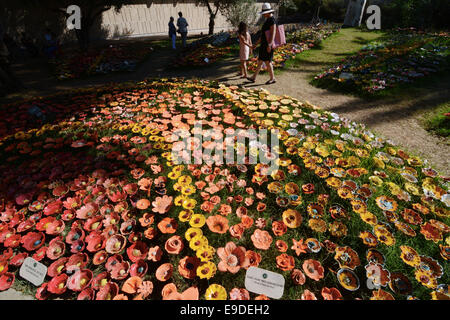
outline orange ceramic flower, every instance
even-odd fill
[[[241,218],[241,222],[242,226],[246,229],[248,229],[252,226],[254,222],[253,218],[251,218],[251,217],[247,215],[243,215]]]
[[[162,197],[157,197],[152,203],[153,208],[152,209],[153,212],[161,214],[164,214],[169,211],[169,210],[172,205],[173,201],[173,197],[165,195]]]
[[[237,273],[241,268],[247,268],[249,264],[249,259],[245,256],[246,250],[244,247],[240,247],[236,246],[233,242],[228,242],[225,247],[217,248],[217,254],[221,260],[218,265],[218,269],[223,272]]]
[[[306,278],[302,271],[298,269],[293,269],[291,272],[291,278],[294,284],[297,285],[302,285],[305,283],[306,279]]]
[[[145,210],[150,206],[150,201],[147,199],[141,199],[137,201],[136,206],[138,209]]]
[[[351,269],[352,270],[356,268],[356,267],[360,265],[360,260],[358,255],[356,251],[355,251],[351,248],[347,246],[343,247],[337,247],[335,251],[335,255],[334,259],[338,262],[340,267],[342,268],[346,267]]]
[[[276,257],[276,261],[277,265],[278,268],[284,271],[288,271],[294,269],[295,265],[295,261],[293,257],[284,253]]]
[[[297,241],[294,239],[292,239],[293,244],[291,248],[291,249],[295,251],[296,255],[298,256],[302,253],[307,253],[308,246],[302,242],[305,240],[301,239],[298,241]]]
[[[136,277],[131,277],[126,280],[123,285],[121,290],[126,293],[131,294],[136,294],[143,281],[142,278],[135,276]]]
[[[155,273],[156,278],[160,281],[163,282],[164,282],[171,278],[173,271],[173,265],[170,263],[165,263],[158,267],[158,268]]]
[[[227,218],[220,215],[213,215],[215,216],[211,216],[206,219],[206,223],[211,231],[215,233],[223,234],[227,232],[229,228],[228,222]]]
[[[287,231],[287,226],[281,221],[274,221],[272,224],[272,230],[275,236],[280,236],[284,235]]]
[[[316,296],[311,291],[307,290],[306,290],[302,293],[301,298],[301,300],[317,300]]]
[[[178,225],[177,221],[176,220],[172,218],[167,217],[163,219],[158,223],[158,229],[164,234],[172,234],[176,232]]]
[[[259,230],[261,229],[256,229],[252,235],[251,238],[252,241],[254,246],[259,249],[264,250],[270,249],[269,248],[273,239],[267,231]]]
[[[200,264],[200,260],[196,257],[189,257],[187,256],[180,260],[179,263],[178,267],[178,271],[180,275],[187,279],[194,279],[196,275],[196,272],[197,268]]]
[[[305,273],[308,277],[316,281],[318,281],[324,277],[324,269],[319,261],[313,259],[309,259],[305,261],[304,260],[303,266],[302,266]]]
[[[249,261],[249,264],[247,268],[251,266],[256,267],[258,267],[260,262],[262,258],[260,254],[255,252],[251,250],[247,250],[245,254]]]
[[[342,300],[343,298],[341,294],[338,289],[334,288],[330,288],[324,287],[321,292],[322,295],[325,300]]]
[[[380,288],[380,289],[377,290],[372,292],[372,297],[369,299],[372,300],[395,300],[393,296],[389,293],[385,291]]]
[[[168,239],[165,244],[165,250],[170,254],[178,254],[183,250],[184,246],[184,245],[183,241],[181,237],[177,235],[175,235]]]
[[[154,215],[150,213],[145,213],[139,220],[140,223],[143,228],[147,227],[153,224],[154,222]]]
[[[148,260],[155,262],[159,261],[161,259],[163,252],[159,246],[155,246],[155,247],[150,248],[148,252]]]
[[[288,247],[288,245],[282,240],[277,240],[275,244],[276,247],[278,251],[283,253],[287,251]]]

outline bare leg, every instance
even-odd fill
[[[247,61],[243,61],[243,75],[244,77],[248,77],[247,66]]]
[[[274,77],[274,73],[273,62],[269,62],[267,65],[267,71],[268,71],[270,76],[270,80],[268,81],[272,81],[275,80]]]
[[[256,80],[256,78],[260,72],[262,67],[263,61],[259,60],[258,59],[258,64],[255,72],[253,76],[254,77],[251,77],[252,80]]]

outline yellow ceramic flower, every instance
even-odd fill
[[[190,210],[194,209],[197,203],[197,201],[193,199],[187,198],[185,199],[184,199],[182,203],[182,207],[185,209],[190,209]]]
[[[376,167],[383,169],[385,168],[385,163],[380,159],[376,157],[373,157],[372,159]]]
[[[186,222],[190,220],[193,214],[193,211],[191,210],[183,210],[179,213],[178,220],[182,222]]]
[[[194,228],[200,228],[205,225],[206,221],[206,219],[204,215],[200,214],[193,214],[190,220],[189,221],[190,226]]]
[[[438,284],[436,278],[430,276],[429,274],[422,270],[418,269],[417,269],[415,273],[415,276],[416,280],[424,286],[431,289],[436,289]]]
[[[201,229],[199,228],[189,228],[185,233],[185,238],[187,241],[191,241],[194,237],[203,235],[203,233]]]
[[[187,185],[182,187],[181,192],[183,195],[188,196],[194,193],[195,193],[196,190],[194,186],[190,185]]]
[[[211,284],[206,290],[205,295],[205,299],[208,300],[226,300],[227,298],[227,293],[226,289],[222,286],[217,284]]]
[[[180,172],[175,172],[173,171],[169,173],[168,176],[169,179],[174,180],[178,179],[180,176],[181,175]]]
[[[370,183],[375,186],[381,186],[383,184],[383,180],[380,177],[376,176],[370,176],[369,179]]]
[[[396,195],[401,194],[399,193],[403,190],[398,185],[392,182],[386,182],[386,184],[388,187],[392,195]]]
[[[300,226],[303,220],[301,214],[297,211],[292,209],[288,209],[284,211],[282,215],[283,222],[287,227],[292,228],[296,228]]]
[[[421,261],[419,254],[411,247],[403,245],[404,246],[400,246],[401,251],[400,258],[407,264],[413,267],[416,267],[420,265]]]
[[[196,255],[202,262],[206,262],[212,260],[214,257],[215,252],[215,248],[211,246],[208,245],[200,248],[196,251]]]
[[[197,268],[197,276],[201,279],[209,279],[213,277],[215,275],[217,268],[215,264],[209,261],[204,263]]]
[[[208,245],[208,240],[205,236],[201,235],[196,235],[196,236],[192,238],[189,242],[189,245],[192,250],[196,251],[201,248]]]

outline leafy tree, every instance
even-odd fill
[[[90,45],[90,39],[91,31],[97,19],[101,16],[103,12],[107,11],[113,8],[118,11],[120,11],[121,7],[129,2],[124,0],[19,0],[26,5],[46,8],[50,11],[60,15],[65,18],[69,17],[66,10],[71,5],[78,5],[81,10],[81,29],[75,29],[76,35],[80,48],[84,50]]]
[[[239,0],[233,5],[229,6],[222,11],[227,20],[233,27],[238,28],[240,21],[244,22],[248,25],[253,25],[259,17],[258,13],[259,9],[255,6],[256,0]]]
[[[229,8],[236,4],[239,0],[197,0],[197,4],[199,4],[205,6],[208,10],[210,16],[209,21],[209,33],[210,35],[214,34],[215,23],[215,19],[219,11],[224,12]]]

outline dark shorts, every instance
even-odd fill
[[[269,54],[267,51],[267,45],[262,45],[260,46],[259,55],[259,60],[264,61],[268,61],[272,62],[273,60],[274,52],[273,48]]]

